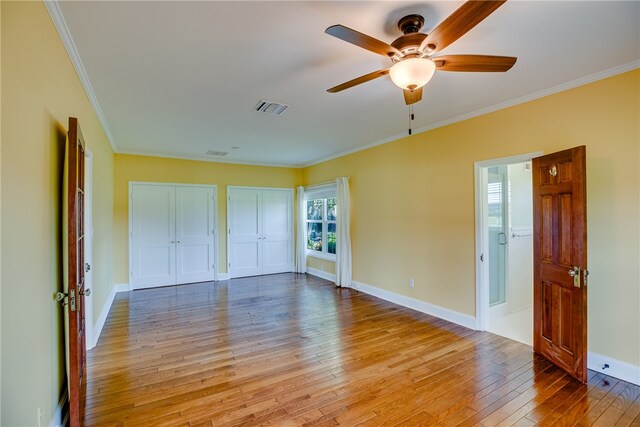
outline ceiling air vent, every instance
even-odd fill
[[[228,152],[212,150],[208,150],[206,153],[207,155],[216,156],[222,157],[227,155],[228,153]]]
[[[289,105],[260,100],[254,108],[254,111],[260,112],[277,116],[281,115],[289,106]]]

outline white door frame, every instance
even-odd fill
[[[132,282],[132,271],[131,267],[133,263],[133,255],[132,251],[133,245],[132,239],[133,207],[131,202],[133,185],[163,186],[190,187],[204,187],[213,189],[213,219],[214,231],[213,235],[214,241],[214,280],[219,281],[219,268],[218,245],[218,204],[217,185],[211,184],[190,184],[178,183],[156,182],[134,181],[129,181],[128,186],[128,252],[129,254],[128,259],[129,265],[128,278],[130,291],[134,290]]]
[[[227,186],[227,198],[226,202],[227,208],[226,222],[227,234],[227,277],[232,278],[232,267],[228,267],[232,261],[231,258],[231,237],[229,224],[230,214],[230,190],[237,189],[264,190],[274,190],[287,191],[291,193],[292,206],[290,230],[290,271],[294,271],[294,262],[293,260],[295,255],[294,248],[295,235],[294,234],[294,223],[295,213],[293,210],[295,206],[294,192],[294,188],[278,187],[268,187],[246,186]]]
[[[540,151],[524,154],[488,160],[480,161],[474,163],[475,189],[475,229],[476,277],[476,329],[482,331],[486,330],[488,326],[489,312],[489,269],[486,260],[486,254],[488,254],[488,233],[486,232],[488,228],[487,208],[487,186],[488,180],[487,169],[491,167],[527,162],[536,157],[542,156],[543,152]]]
[[[92,152],[87,148],[85,148],[85,166],[84,207],[84,260],[90,267],[89,271],[85,271],[85,289],[90,289],[89,295],[84,295],[85,309],[85,332],[86,336],[85,341],[86,351],[95,347],[97,338],[94,332],[93,303],[93,297],[94,293],[93,284],[93,273],[92,250],[93,235],[92,206],[93,162]]]

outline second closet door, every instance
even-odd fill
[[[236,188],[229,188],[228,208],[229,238],[229,271],[232,278],[287,272],[292,271],[292,216],[293,204],[292,191],[287,189]]]
[[[262,196],[262,234],[263,256],[263,274],[270,274],[291,271],[291,261],[292,257],[291,248],[291,234],[292,202],[291,193],[286,191],[272,190],[264,190]]]
[[[253,189],[232,189],[229,193],[229,216],[230,258],[229,265],[232,277],[242,277],[258,275],[262,274],[262,241],[261,237],[262,231],[261,211],[262,191]]]

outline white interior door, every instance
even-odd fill
[[[286,272],[292,271],[292,238],[291,234],[292,224],[292,192],[289,191],[265,189],[262,193],[262,212],[263,224],[262,228],[263,262],[263,274],[268,274]]]
[[[192,283],[206,281],[211,281],[215,280],[214,215],[214,191],[212,187],[187,186],[177,186],[176,191],[176,264],[177,284]]]
[[[229,190],[228,202],[229,206],[228,212],[230,256],[229,265],[230,278],[251,276],[262,274],[262,230],[261,211],[262,191],[257,189],[234,189]]]
[[[134,184],[132,188],[131,199],[131,243],[132,257],[131,276],[133,289],[172,285],[176,284],[175,241],[175,186]]]

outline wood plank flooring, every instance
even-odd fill
[[[485,332],[477,332],[347,289],[338,289],[325,280],[306,275],[284,274],[220,282],[167,287],[117,294],[97,347],[88,353],[87,396],[83,422],[88,426],[203,426],[269,425],[274,426],[520,426],[549,425],[640,426],[640,387],[591,371],[588,385],[578,383],[540,357],[533,355],[531,347]]]

